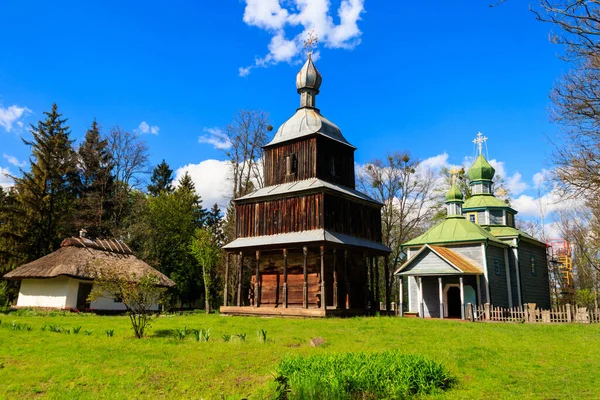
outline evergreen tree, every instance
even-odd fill
[[[22,171],[22,178],[14,178],[19,201],[27,216],[27,239],[29,246],[28,255],[34,258],[50,253],[57,248],[63,238],[74,233],[73,218],[75,203],[80,186],[79,178],[77,172],[77,155],[73,148],[73,142],[70,138],[70,132],[65,119],[61,119],[62,115],[58,113],[58,106],[54,103],[50,112],[44,112],[46,119],[31,126],[32,140],[22,140],[31,148],[30,171]]]
[[[147,186],[148,193],[153,196],[158,196],[161,192],[171,193],[174,191],[171,185],[173,180],[173,170],[169,166],[163,158],[163,161],[155,167],[152,173],[151,179],[151,183]]]
[[[111,206],[111,191],[113,182],[112,169],[113,165],[107,139],[102,138],[98,124],[95,119],[86,134],[85,139],[78,151],[81,182],[81,195],[78,206],[77,223],[81,228],[85,228],[91,237],[110,236],[107,219]]]

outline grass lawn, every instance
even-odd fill
[[[53,316],[23,316],[0,314],[0,398],[108,398],[112,399],[151,398],[264,398],[277,364],[287,354],[312,354],[356,351],[371,352],[394,350],[408,354],[420,354],[444,364],[458,379],[457,386],[437,397],[444,398],[600,398],[600,325],[547,325],[476,323],[382,317],[339,319],[284,319],[211,315],[164,316],[155,320],[147,338],[141,340],[135,339],[127,317],[81,315]],[[210,342],[197,342],[192,333],[183,340],[175,338],[174,330],[186,326],[191,329],[211,328]],[[82,325],[79,335],[41,331],[41,327],[56,324],[68,329]],[[323,336],[327,345],[317,348],[309,346],[310,337]],[[224,343],[222,335],[246,333],[246,341],[233,340]],[[12,322],[33,326],[32,331],[11,329]],[[267,343],[260,343],[257,338],[258,329],[267,330]],[[114,337],[106,337],[106,329],[114,329]],[[93,330],[92,335],[85,335],[84,330]]]

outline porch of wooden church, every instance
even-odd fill
[[[220,310],[221,314],[238,315],[284,316],[308,317],[323,317],[331,315],[360,315],[378,310],[380,294],[375,282],[379,281],[377,262],[387,256],[386,252],[370,249],[337,246],[326,244],[301,245],[275,249],[253,250],[249,249],[236,252],[228,252],[225,272],[224,303]],[[236,275],[234,287],[230,287],[230,277],[232,273]]]
[[[466,274],[462,273],[452,274],[401,274],[397,274],[400,300],[398,307],[400,316],[409,315],[415,315],[421,318],[456,318],[465,319],[467,314],[467,306],[470,302],[474,307],[486,302],[485,298],[486,294],[482,290],[486,285],[481,282],[482,273]],[[408,307],[405,307],[404,300],[406,296],[408,300]],[[407,297],[404,292],[405,287],[408,291]],[[404,308],[408,309],[404,312]]]

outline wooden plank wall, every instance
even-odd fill
[[[381,219],[380,208],[330,194],[325,194],[325,209],[324,213],[325,217],[324,223],[325,229],[329,229],[336,232],[350,235],[378,242],[380,242],[382,237],[381,228]]]
[[[319,229],[323,227],[323,194],[313,194],[300,197],[281,199],[250,204],[242,204],[236,206],[236,237],[244,237],[259,236]]]
[[[312,138],[285,143],[281,145],[265,149],[264,162],[264,182],[265,186],[275,185],[294,181],[307,179],[316,177],[317,162],[316,151],[316,136]],[[297,161],[297,169],[293,180],[286,176],[286,155],[295,154]]]
[[[355,187],[355,178],[354,149],[340,143],[324,137],[317,137],[317,167],[316,176],[326,181],[342,185],[354,189]],[[331,164],[333,160],[335,167],[335,175],[332,175]]]
[[[273,306],[278,305],[283,305],[283,274],[277,273],[263,273],[261,276],[262,289],[261,290],[261,305],[268,305]],[[294,273],[296,274],[288,274],[288,306],[295,307],[303,305],[303,285],[304,279],[302,274]],[[320,294],[320,274],[311,272],[308,276],[308,307],[316,307],[318,302],[318,298]],[[252,275],[252,282],[255,282],[255,275]]]

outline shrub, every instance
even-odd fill
[[[245,342],[246,338],[246,333],[239,333],[241,334],[237,334],[236,337],[240,340],[238,341]]]
[[[73,333],[75,334],[79,334],[80,330],[81,330],[82,326],[77,326],[79,327],[74,327],[73,329]]]
[[[390,351],[381,353],[355,353],[316,355],[307,357],[297,356],[289,357],[282,360],[276,372],[275,385],[276,397],[280,399],[370,399],[380,398],[391,399],[400,399],[415,395],[434,394],[450,387],[455,380],[442,365],[421,356],[405,355]]]
[[[110,329],[112,330],[106,330],[105,332],[108,338],[109,337],[113,337],[114,335],[114,329]]]
[[[229,334],[224,334],[223,333],[222,338],[224,342],[229,342],[231,339],[231,335]]]
[[[86,330],[85,329],[84,334],[88,336],[92,335],[93,331],[94,330]]]
[[[63,329],[60,325],[56,324],[52,325],[51,325],[48,327],[51,332],[60,333],[64,330]]]

